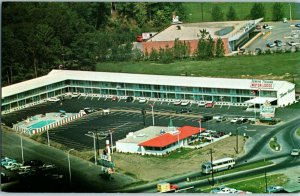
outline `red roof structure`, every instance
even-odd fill
[[[138,144],[139,146],[152,147],[164,147],[176,142],[178,142],[178,134],[173,134],[168,132],[159,136],[146,141]],[[184,126],[176,130],[179,130],[179,140],[181,140],[189,137],[195,134],[197,134],[204,131],[206,129],[202,127],[200,132],[199,127],[188,126]]]

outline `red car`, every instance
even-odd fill
[[[137,42],[142,42],[143,40],[142,36],[140,35],[138,36],[137,37]]]
[[[214,106],[214,102],[207,102],[205,105],[206,108],[212,108]]]

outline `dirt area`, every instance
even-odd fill
[[[176,151],[172,153],[178,153],[178,155],[171,154],[171,155],[164,157],[148,156],[144,156],[135,154],[113,153],[113,159],[117,168],[117,172],[121,172],[135,177],[140,180],[147,181],[151,181],[164,178],[171,177],[175,175],[187,173],[195,171],[200,169],[203,162],[210,161],[210,149],[213,148],[213,159],[218,159],[226,157],[238,157],[234,149],[236,145],[236,136],[231,136],[220,141],[216,142],[201,149],[184,149],[180,152]],[[238,156],[244,153],[243,148],[245,141],[243,141],[243,137],[239,137],[239,152]]]

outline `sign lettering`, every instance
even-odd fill
[[[273,83],[273,81],[269,80],[259,80],[253,79],[250,84],[250,88],[257,88],[268,89],[272,89],[274,88]]]

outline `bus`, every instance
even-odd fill
[[[233,158],[227,157],[228,158],[223,158],[218,160],[214,160],[211,165],[211,162],[207,162],[202,165],[202,173],[207,174],[211,173],[213,168],[214,173],[215,172],[222,170],[229,169],[233,168],[235,164],[235,160]]]

